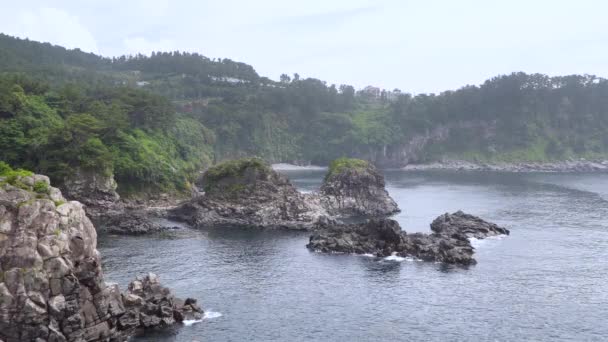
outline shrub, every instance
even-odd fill
[[[34,184],[33,189],[36,193],[43,194],[48,194],[49,192],[49,187],[47,183],[43,181],[36,181]]]

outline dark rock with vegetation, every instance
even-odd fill
[[[307,229],[319,221],[327,220],[328,214],[316,201],[310,201],[293,186],[286,177],[273,170],[268,164],[257,158],[250,158],[224,162],[212,167],[205,172],[202,183],[205,193],[180,205],[168,213],[171,218],[184,221],[199,227],[228,226],[236,226],[270,228]]]
[[[104,280],[99,253],[96,248],[97,236],[95,228],[86,215],[81,203],[66,200],[58,189],[51,186],[48,177],[21,170],[13,170],[5,164],[0,162],[0,340],[7,342],[28,341],[116,341],[123,340],[136,329],[167,325],[180,320],[200,317],[201,311],[193,300],[182,301],[174,298],[168,289],[161,286],[156,276],[149,276],[134,283],[126,294],[121,294],[117,285],[109,285]]]
[[[468,214],[461,211],[456,212],[451,214],[447,213],[436,218],[431,224],[431,230],[436,234],[453,236],[454,235],[463,235],[469,238],[483,239],[488,237],[500,235],[509,235],[510,231],[493,223],[485,221],[479,217]]]
[[[338,216],[356,216],[379,217],[391,215],[400,211],[396,203],[389,195],[385,187],[385,181],[383,175],[370,163],[361,159],[342,158],[332,161],[319,193],[321,203],[330,214]]]
[[[442,215],[433,222],[434,226],[432,235],[419,233],[409,234],[402,230],[396,221],[389,219],[370,220],[364,223],[346,224],[321,224],[317,226],[317,230],[310,238],[308,248],[315,251],[330,253],[343,253],[372,254],[379,257],[396,256],[417,258],[426,261],[432,261],[462,265],[471,265],[477,263],[473,257],[474,249],[469,239],[472,236],[480,239],[498,234],[508,234],[508,230],[499,227],[473,216],[458,212],[451,215]]]

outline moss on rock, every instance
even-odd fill
[[[256,178],[263,177],[272,171],[270,165],[259,158],[245,158],[241,159],[226,161],[218,164],[208,169],[203,176],[203,189],[207,192],[219,190],[227,192],[226,195],[244,190],[247,186],[255,182]]]
[[[344,158],[339,158],[331,162],[327,173],[324,179],[327,179],[335,175],[337,175],[349,170],[355,170],[360,171],[370,167],[370,163],[364,160],[353,158],[348,158],[342,157]]]

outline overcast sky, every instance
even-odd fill
[[[547,73],[551,75],[585,73],[608,77],[608,2],[600,0],[506,0],[502,1],[480,0],[437,1],[429,0],[300,0],[214,0],[113,0],[91,1],[84,0],[16,1],[0,0],[3,4],[0,16],[0,31],[4,33],[57,44],[109,56],[165,50],[196,51],[210,57],[229,58],[251,64],[262,75],[275,79],[282,73],[298,73],[304,77],[314,77],[338,84],[352,84],[359,88],[370,84],[390,89],[397,88],[414,93],[439,91],[479,83],[492,76],[518,71]]]

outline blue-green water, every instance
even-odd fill
[[[149,334],[138,339],[142,341],[532,341],[604,341],[608,333],[608,175],[564,174],[521,174],[387,171],[388,190],[404,211],[396,217],[406,231],[429,231],[429,223],[438,215],[460,209],[508,227],[511,231],[510,237],[475,242],[478,265],[465,269],[415,261],[394,261],[350,255],[325,255],[309,252],[305,247],[309,236],[305,233],[272,231],[180,229],[160,236],[130,237],[101,236],[99,245],[107,279],[125,285],[138,274],[153,271],[179,295],[199,298],[204,308],[212,312],[212,317],[195,324]],[[324,171],[284,171],[302,191],[314,191],[320,184]]]

